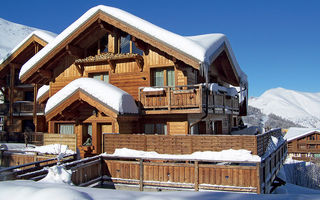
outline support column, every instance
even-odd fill
[[[37,98],[38,84],[34,84],[34,95],[33,110],[33,120],[35,128],[35,132],[39,131],[38,130],[38,126],[37,113]]]
[[[10,67],[10,79],[9,96],[9,125],[10,129],[11,129],[13,123],[13,108],[14,92],[14,84],[15,80],[14,82],[15,76],[15,65],[11,64],[9,65]],[[9,130],[11,131],[12,131],[12,130]]]

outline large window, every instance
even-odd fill
[[[74,134],[74,124],[58,124],[59,133],[62,134]]]
[[[121,35],[120,44],[120,53],[133,53],[141,55],[143,55],[143,51],[140,49],[136,47],[135,43],[131,41],[131,36],[129,35],[125,36],[127,37],[122,37]]]
[[[172,68],[156,68],[151,70],[152,78],[152,85],[155,86],[175,86],[175,76],[174,69]]]
[[[108,72],[104,72],[106,73],[95,73],[89,74],[89,77],[91,77],[95,79],[105,81],[103,82],[109,83],[109,76]]]
[[[167,125],[164,123],[149,123],[145,124],[145,133],[148,134],[160,134],[167,135]]]

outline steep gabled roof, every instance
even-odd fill
[[[91,78],[80,78],[71,82],[48,99],[45,110],[45,115],[51,114],[49,113],[54,111],[56,107],[63,103],[68,101],[71,96],[80,91],[103,106],[117,114],[138,114],[138,109],[132,96],[120,89],[110,84],[108,84],[102,81]]]
[[[166,30],[122,10],[115,8],[101,5],[92,8],[83,15],[66,29],[36,55],[23,66],[20,72],[20,79],[25,81],[28,76],[40,69],[42,60],[49,56],[53,56],[52,52],[59,48],[60,45],[66,45],[65,42],[72,34],[78,34],[77,31],[89,21],[96,16],[101,14],[101,19],[106,18],[110,21],[116,21],[113,23],[124,29],[129,30],[133,30],[139,38],[155,46],[161,50],[171,55],[174,53],[177,58],[196,68],[200,69],[204,73],[202,74],[208,76],[208,70],[213,58],[217,57],[221,46],[225,46],[231,60],[232,66],[237,74],[240,85],[247,85],[247,77],[241,70],[236,60],[226,36],[222,34],[214,34],[192,37],[184,37]]]
[[[289,129],[285,136],[284,137],[288,142],[293,140],[307,136],[315,132],[319,133],[320,135],[320,129],[318,128],[303,128],[291,127],[293,128],[289,128]]]
[[[14,48],[12,49],[10,53],[8,53],[5,57],[0,60],[0,70],[1,68],[1,67],[6,65],[17,56],[17,54],[21,53],[26,47],[34,41],[39,43],[40,45],[44,46],[55,38],[56,34],[50,32],[38,31],[34,31],[31,33]]]

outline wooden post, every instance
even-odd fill
[[[11,64],[10,65],[10,86],[9,103],[9,126],[12,127],[13,121],[13,103],[14,97],[13,99],[14,90],[14,86],[15,70],[15,65]]]
[[[144,173],[143,175],[144,172],[143,159],[140,159],[140,178],[139,185],[140,191],[143,191],[143,185]]]
[[[168,109],[170,112],[171,108],[171,88],[169,87],[167,92],[168,98],[167,96],[168,100]]]
[[[194,164],[194,171],[195,169],[194,174],[194,181],[195,181],[194,185],[195,191],[199,191],[199,168],[198,161],[195,161]]]
[[[260,172],[261,168],[260,170],[261,166],[260,168],[260,163],[258,163],[256,164],[257,176],[257,194],[261,194],[261,184],[260,180],[261,180],[260,176]]]
[[[33,110],[33,120],[35,127],[35,132],[39,131],[38,130],[37,123],[37,98],[38,84],[34,84],[34,95]]]

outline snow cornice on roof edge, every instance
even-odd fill
[[[132,96],[119,88],[110,84],[106,83],[102,81],[91,78],[79,78],[74,80],[60,90],[55,94],[48,99],[45,109],[45,113],[46,115],[52,111],[53,111],[55,107],[59,105],[66,100],[76,92],[79,90],[82,90],[95,99],[101,102],[116,111],[120,114],[138,114],[139,112],[138,108]]]
[[[48,43],[54,39],[56,35],[56,34],[46,31],[36,30],[31,33],[17,45],[3,58],[0,61],[0,65],[4,63],[7,59],[11,57],[12,53],[13,54],[25,44],[28,40],[34,36],[38,37],[39,38],[45,42]]]
[[[212,57],[217,51],[220,46],[225,44],[228,51],[231,56],[231,62],[235,68],[240,81],[243,85],[247,85],[247,77],[244,72],[240,69],[230,45],[225,35],[221,34],[212,34],[190,37],[184,37],[166,30],[138,17],[120,9],[101,5],[99,5],[90,9],[77,20],[68,27],[36,55],[29,60],[21,69],[19,77],[20,79],[29,71],[39,63],[44,57],[48,55],[73,33],[80,27],[93,17],[100,12],[136,30],[141,33],[158,41],[172,49],[179,52],[198,63],[202,72],[207,73],[208,69],[212,62]]]

